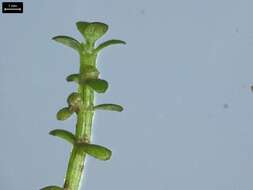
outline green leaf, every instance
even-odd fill
[[[107,81],[100,79],[95,79],[93,80],[89,80],[87,81],[87,85],[88,85],[94,90],[99,93],[103,93],[108,89],[108,85],[109,86]]]
[[[57,119],[62,121],[67,119],[73,114],[73,110],[72,112],[68,107],[66,107],[62,108],[62,109],[58,111],[56,117],[57,115]]]
[[[107,31],[109,26],[104,23],[98,22],[90,22],[92,23],[86,22],[77,22],[76,25],[79,31],[84,37],[87,41],[93,43],[98,39],[102,37]]]
[[[102,50],[102,49],[112,45],[121,44],[125,44],[127,43],[121,40],[113,39],[111,40],[109,40],[102,43],[98,46],[95,50],[96,53]]]
[[[79,82],[79,74],[72,74],[70,75],[65,79],[69,82],[73,82],[73,81],[77,83]]]
[[[54,40],[58,42],[74,49],[78,51],[79,52],[81,48],[81,44],[75,39],[71,37],[67,36],[56,36],[52,38]]]
[[[113,104],[102,104],[94,106],[94,109],[97,110],[103,110],[116,111],[120,112],[123,111],[123,107],[119,105]]]
[[[110,159],[112,154],[111,150],[110,150],[107,148],[99,145],[83,143],[82,144],[78,144],[81,149],[88,154],[93,157],[100,160],[108,160]]]
[[[89,24],[89,22],[84,22],[80,21],[76,23],[77,28],[80,33],[85,37],[84,34],[85,29],[86,29]]]
[[[75,136],[70,132],[65,130],[57,129],[56,129],[51,131],[50,130],[49,134],[55,136],[56,136],[63,139],[72,144],[76,143],[75,142]]]
[[[56,186],[48,186],[46,187],[45,187],[39,190],[63,190],[63,188]]]

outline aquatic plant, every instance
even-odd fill
[[[67,99],[67,106],[59,110],[56,115],[57,119],[62,121],[67,119],[73,115],[76,115],[77,121],[75,130],[75,134],[65,130],[60,129],[56,129],[50,132],[49,134],[63,139],[72,145],[72,149],[65,178],[63,187],[55,186],[48,186],[41,189],[42,190],[79,190],[81,185],[81,177],[83,176],[86,156],[88,155],[100,160],[109,160],[112,154],[111,150],[103,146],[91,143],[91,138],[92,126],[95,110],[104,110],[121,112],[124,108],[122,106],[115,104],[105,104],[95,105],[95,93],[105,93],[109,86],[107,81],[99,77],[100,73],[97,67],[97,56],[103,49],[109,46],[119,44],[125,44],[124,40],[112,39],[104,42],[96,46],[96,41],[102,37],[108,30],[108,25],[100,22],[77,22],[76,26],[78,30],[84,38],[84,42],[80,42],[73,38],[68,36],[57,36],[52,38],[53,40],[73,49],[80,55],[80,64],[79,73],[69,75],[66,79],[67,81],[76,83],[78,87],[76,92],[72,92]]]

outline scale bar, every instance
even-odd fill
[[[23,13],[23,2],[2,2],[2,13]]]
[[[4,8],[4,10],[17,10],[21,11],[21,8]]]

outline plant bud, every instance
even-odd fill
[[[107,31],[108,30],[108,26],[106,24],[97,22],[93,22],[88,25],[84,31],[84,34],[88,41],[90,41],[94,42],[98,39],[102,37]]]
[[[82,34],[85,38],[86,40],[93,43],[100,38],[106,33],[108,29],[108,25],[105,24],[100,22],[90,22],[92,23],[84,22],[77,22],[76,24],[78,29]]]
[[[70,94],[67,100],[68,104],[69,104],[70,110],[74,111],[78,111],[80,106],[81,106],[82,102],[82,101],[81,97],[79,93],[73,92],[75,93]]]

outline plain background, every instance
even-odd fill
[[[249,89],[253,81],[253,0],[158,0],[154,1],[138,0],[81,0],[71,1],[53,0],[36,1],[24,0],[24,14],[0,14],[0,128],[0,190],[37,190],[46,185],[62,185],[71,146],[63,141],[47,134],[50,130],[61,128],[73,131],[75,124],[75,117],[63,123],[56,120],[55,115],[59,108],[66,106],[66,97],[77,88],[75,84],[65,82],[65,76],[78,72],[79,62],[78,54],[71,49],[56,43],[50,39],[57,35],[69,35],[81,40],[82,38],[75,26],[76,21],[98,21],[107,23],[110,27],[109,31],[99,42],[114,38],[125,40],[128,44],[124,46],[116,46],[105,49],[100,55],[98,63],[103,78],[110,82],[110,88],[107,94],[97,95],[97,103],[118,103],[126,107],[123,113],[105,112],[97,112],[95,120],[93,142],[109,147],[114,151],[111,161],[104,162],[89,158],[87,164],[83,190],[99,190],[103,189],[118,190],[140,189],[153,190],[253,190],[253,94]]]

